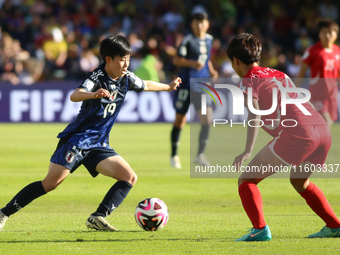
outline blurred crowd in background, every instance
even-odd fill
[[[178,46],[185,35],[191,32],[190,17],[193,12],[205,11],[209,14],[210,26],[209,32],[214,38],[211,60],[220,77],[229,77],[235,75],[226,53],[228,43],[234,35],[244,32],[252,33],[263,42],[261,65],[272,67],[285,72],[294,77],[298,74],[301,57],[306,48],[318,41],[317,20],[325,16],[339,23],[340,1],[322,0],[209,0],[72,0],[0,0],[0,81],[9,81],[15,85],[20,83],[29,85],[37,81],[54,80],[82,80],[88,72],[96,68],[101,62],[99,51],[99,42],[109,34],[124,35],[130,40],[133,52],[129,69],[142,78],[165,82],[171,80],[178,72],[171,59],[176,55]]]

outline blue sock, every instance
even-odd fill
[[[110,189],[97,209],[92,215],[95,216],[100,216],[105,217],[111,214],[123,201],[133,186],[129,183],[125,181],[117,181]]]
[[[12,200],[3,208],[0,210],[7,216],[9,216],[15,213],[30,203],[35,199],[47,193],[45,191],[41,181],[37,181],[37,182],[32,183],[23,188],[16,196],[14,196]]]
[[[209,131],[210,125],[202,125],[199,137],[199,145],[198,154],[200,154],[204,152],[206,145],[208,142]]]
[[[177,151],[179,138],[181,130],[181,129],[174,126],[173,127],[171,134],[171,147],[172,145],[171,150],[172,148],[171,155],[172,157],[176,155],[177,155]]]

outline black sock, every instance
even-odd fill
[[[9,216],[15,213],[30,203],[35,199],[47,193],[45,191],[41,181],[37,181],[30,184],[25,187],[15,196],[13,198],[6,206],[0,210],[7,216]]]
[[[105,217],[111,214],[111,212],[115,210],[123,201],[133,186],[129,183],[125,181],[117,181],[110,189],[97,209],[92,215],[95,216],[100,216]]]
[[[171,134],[171,147],[172,145],[171,157],[175,156],[176,154],[177,156],[177,152],[178,144],[180,143],[178,143],[181,130],[181,129],[174,126],[173,127]]]
[[[206,145],[208,142],[209,131],[210,125],[203,125],[202,124],[200,133],[199,138],[199,144],[198,155],[202,153],[205,149]]]

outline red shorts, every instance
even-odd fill
[[[321,113],[329,113],[332,120],[335,121],[338,119],[338,101],[337,97],[331,97],[323,99],[313,99],[313,96],[310,101],[314,106],[317,111]]]
[[[331,146],[331,134],[327,124],[319,124],[321,125],[298,126],[282,130],[277,137],[276,137],[268,144],[270,149],[274,155],[288,165],[299,165],[303,162],[306,161],[315,165],[324,164],[329,150]]]

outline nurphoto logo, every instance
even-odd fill
[[[268,109],[255,109],[252,102],[252,97],[247,97],[247,104],[245,104],[244,93],[246,90],[248,95],[253,95],[253,88],[244,86],[241,80],[239,87],[231,84],[215,84],[214,88],[205,83],[197,82],[207,87],[216,95],[222,107],[222,101],[216,89],[228,89],[231,93],[233,101],[232,108],[232,115],[245,115],[244,108],[246,105],[250,112],[256,115],[265,116],[269,115],[277,111],[277,115],[275,119],[265,119],[265,121],[271,122],[271,128],[276,128],[279,124],[275,122],[280,122],[280,117],[287,114],[286,108],[288,104],[293,104],[305,115],[312,115],[302,104],[309,102],[311,94],[306,88],[297,88],[288,76],[286,76],[285,81],[286,84],[290,84],[292,86],[283,86],[282,81],[273,78],[270,82],[274,82],[276,86],[272,87],[272,106]],[[208,93],[206,94],[201,94],[201,114],[206,116],[207,112],[207,94],[216,102],[212,94],[206,89],[198,88]],[[225,119],[213,119],[213,127],[217,124],[227,124],[229,121]],[[293,127],[297,125],[297,121],[292,119],[287,119],[282,121],[281,125],[289,127],[284,123],[288,121],[295,124],[288,126]],[[278,108],[278,90],[280,91],[281,97],[281,104]],[[253,126],[249,123],[256,122],[256,120],[248,120],[248,126]],[[263,120],[259,120],[259,126],[263,126],[264,124]],[[245,124],[245,120],[241,123],[233,123],[236,124]]]

